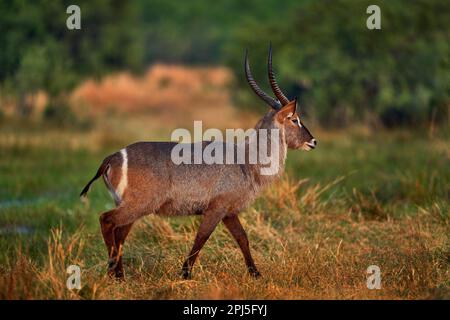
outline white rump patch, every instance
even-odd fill
[[[125,148],[120,151],[122,156],[122,157],[121,178],[116,190],[117,195],[119,199],[122,199],[123,194],[128,184],[128,160],[126,148]]]
[[[118,205],[120,204],[120,199],[111,183],[109,179],[111,168],[109,165],[108,166],[107,170],[103,176],[104,182],[106,183],[108,190],[113,198],[117,206]]]

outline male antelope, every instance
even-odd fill
[[[174,164],[171,158],[171,151],[176,142],[141,142],[135,143],[105,158],[93,179],[86,185],[80,196],[86,195],[92,182],[102,176],[107,187],[114,197],[116,208],[102,214],[100,218],[101,230],[109,255],[108,274],[120,278],[124,276],[122,261],[122,246],[134,222],[141,217],[149,214],[172,215],[189,215],[196,214],[204,216],[191,251],[182,268],[183,278],[190,278],[192,267],[201,249],[219,222],[223,222],[240,247],[250,274],[256,277],[260,275],[255,265],[249,249],[248,238],[238,218],[238,214],[249,205],[261,193],[262,189],[276,179],[284,169],[287,148],[308,150],[315,149],[316,141],[302,122],[297,112],[297,98],[290,102],[277,85],[272,68],[272,53],[269,47],[268,74],[271,86],[277,99],[274,99],[261,90],[254,80],[250,70],[247,51],[245,57],[245,71],[247,80],[254,92],[272,108],[257,124],[254,129],[277,130],[279,139],[279,153],[276,158],[280,168],[275,175],[261,175],[260,164]],[[202,141],[202,149],[212,142]]]

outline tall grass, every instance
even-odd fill
[[[80,202],[77,194],[91,176],[104,156],[130,142],[142,139],[165,139],[145,128],[156,128],[158,123],[149,116],[122,122],[120,131],[110,130],[117,127],[117,119],[106,120],[93,130],[88,132],[40,130],[17,130],[5,126],[0,131],[0,299],[190,299],[194,298],[269,299],[369,299],[398,299],[449,298],[449,204],[450,158],[448,133],[437,131],[433,137],[401,131],[372,132],[358,129],[341,132],[314,132],[319,141],[318,149],[312,152],[289,152],[286,172],[282,179],[268,188],[262,196],[240,216],[249,236],[252,253],[263,276],[256,280],[247,275],[242,256],[237,246],[224,228],[219,226],[202,251],[193,273],[193,280],[182,280],[180,274],[181,265],[191,247],[199,222],[199,217],[173,218],[150,216],[138,221],[124,247],[124,261],[127,280],[120,283],[105,276],[107,257],[98,223],[98,214],[112,207],[112,201],[101,183],[95,183],[87,203]],[[68,290],[66,268],[73,264],[81,267],[81,290]],[[367,269],[372,264],[381,268],[381,290],[369,290],[366,285]]]

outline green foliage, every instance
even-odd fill
[[[450,25],[448,17],[450,6],[439,1],[417,1],[413,3],[404,1],[378,3],[381,8],[382,30],[372,30],[366,29],[366,7],[374,1],[333,1],[327,2],[303,1],[289,9],[282,22],[275,18],[258,24],[251,20],[242,23],[235,31],[239,40],[234,45],[236,51],[238,47],[250,47],[254,60],[253,67],[259,79],[264,79],[266,65],[261,58],[266,56],[267,44],[270,39],[274,44],[275,64],[281,84],[290,97],[300,94],[307,107],[316,114],[323,124],[345,125],[352,121],[371,119],[374,115],[386,125],[391,126],[402,124],[416,125],[427,121],[434,110],[439,113],[439,119],[446,121],[450,99],[450,37],[448,32]],[[236,70],[242,69],[241,57],[230,61]],[[239,87],[244,88],[244,81],[241,75]]]
[[[267,91],[266,61],[268,42],[273,41],[275,56],[275,66],[282,87],[290,97],[299,95],[307,113],[314,113],[324,125],[346,125],[353,121],[380,122],[387,126],[422,124],[430,120],[432,114],[439,114],[433,121],[446,121],[448,114],[450,83],[450,43],[448,14],[450,6],[442,1],[397,1],[393,2],[348,0],[344,1],[287,1],[281,2],[273,0],[244,2],[217,0],[213,5],[203,0],[185,1],[142,1],[141,5],[146,27],[147,60],[174,61],[188,63],[224,63],[232,67],[238,77],[234,98],[240,105],[260,104],[246,85],[242,67],[244,48],[249,48],[254,73],[261,84]],[[378,4],[381,9],[381,30],[368,30],[366,26],[366,8],[371,4]]]
[[[44,0],[31,2],[20,0],[2,1],[0,5],[0,41],[2,50],[0,52],[0,85],[12,83],[16,94],[32,93],[39,89],[44,89],[53,97],[68,91],[85,77],[100,76],[112,70],[131,68],[135,70],[142,66],[142,51],[136,7],[128,2],[109,0],[77,1],[81,9],[81,30],[67,30],[66,21],[69,15],[65,11],[72,1],[54,1]]]
[[[71,1],[34,1],[15,0],[0,2],[0,9],[0,86],[12,88],[20,94],[42,88],[55,95],[68,90],[86,76],[100,76],[110,71],[123,69],[142,70],[143,65],[157,61],[192,64],[225,64],[234,70],[238,79],[234,92],[234,100],[243,106],[261,105],[245,83],[242,66],[244,49],[249,48],[253,71],[261,86],[268,91],[266,72],[266,59],[268,43],[272,41],[274,48],[274,64],[281,86],[289,97],[300,96],[304,113],[314,115],[325,125],[345,126],[351,122],[382,123],[387,126],[426,124],[429,120],[447,122],[450,99],[450,35],[449,2],[436,0],[400,1],[337,0],[333,1],[290,0],[285,1],[271,0],[257,1],[217,0],[212,3],[205,0],[182,1],[178,0],[129,1],[107,0],[77,1],[82,11],[82,31],[69,31],[66,27],[66,9]],[[366,26],[366,9],[372,3],[381,7],[381,30],[368,30]]]
[[[54,99],[49,102],[45,108],[43,115],[45,122],[49,125],[53,127],[60,128],[69,128],[85,130],[91,128],[93,123],[91,119],[75,114],[64,98],[62,99]]]

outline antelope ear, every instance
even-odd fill
[[[286,119],[290,117],[296,113],[297,105],[297,96],[295,99],[291,101],[280,109],[275,115],[276,119],[279,123],[283,123]]]

